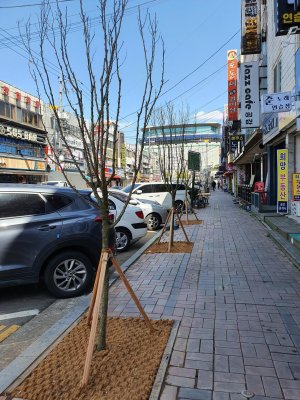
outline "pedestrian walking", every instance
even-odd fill
[[[220,180],[218,180],[217,185],[219,191],[220,188]]]
[[[212,186],[213,191],[215,191],[216,186],[216,182],[213,180],[211,184]]]

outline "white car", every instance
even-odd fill
[[[132,192],[132,198],[140,200],[149,199],[157,202],[169,210],[172,206],[172,198],[170,193],[168,192],[167,185],[162,182],[147,182],[143,183],[136,183]],[[173,183],[172,185],[177,187],[176,193],[175,204],[177,209],[183,208],[186,192],[184,184],[179,184]],[[123,192],[128,193],[130,192],[132,185],[129,185],[122,189]],[[188,198],[189,200],[189,196],[187,193]]]
[[[154,231],[159,229],[161,225],[165,223],[167,216],[168,212],[166,207],[164,207],[157,202],[152,200],[146,199],[133,199],[129,201],[131,205],[138,205],[142,209],[147,226],[149,231]],[[122,191],[114,189],[109,190],[110,195],[119,199],[124,202],[127,201],[128,195]]]
[[[41,183],[43,185],[55,186],[60,187],[69,187],[68,183],[65,181],[46,181]]]
[[[147,234],[147,225],[144,220],[144,216],[143,212],[141,208],[135,205],[128,204],[124,213],[119,222],[115,225],[116,237],[116,246],[117,250],[121,252],[126,251],[129,247],[131,243],[135,242]],[[110,194],[108,199],[109,203],[110,212],[114,214],[115,219],[119,216],[124,206],[124,202]],[[94,193],[91,193],[90,196],[94,202],[95,200]]]

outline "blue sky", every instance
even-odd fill
[[[123,83],[123,90],[121,110],[121,118],[136,111],[140,100],[143,77],[143,68],[141,47],[137,27],[137,5],[142,4],[142,13],[148,8],[151,14],[156,14],[161,35],[164,40],[166,51],[165,69],[167,82],[164,89],[166,93],[160,100],[159,105],[174,100],[175,107],[189,107],[192,123],[195,114],[204,121],[220,119],[220,112],[227,101],[226,87],[227,83],[226,54],[228,49],[238,49],[240,45],[240,0],[210,0],[129,0],[129,9],[124,20],[122,38],[124,42],[122,71]],[[18,21],[22,26],[30,17],[33,24],[39,12],[39,6],[23,7],[27,4],[40,3],[40,0],[0,0],[1,80],[36,95],[35,85],[30,75],[25,53],[18,41]],[[70,36],[69,43],[72,59],[80,80],[86,82],[86,69],[80,53],[82,37],[81,32],[75,30]],[[63,7],[68,7],[71,23],[79,22],[78,7],[78,0],[62,3]],[[135,115],[130,115],[122,120],[128,141],[133,140]],[[83,3],[91,18],[98,17],[97,0],[87,0]],[[51,76],[58,97],[58,75],[54,66]],[[93,24],[95,30],[99,27],[96,20]],[[5,8],[3,7],[22,6],[15,8]],[[207,112],[214,112],[208,117]],[[128,129],[125,125],[132,125]]]

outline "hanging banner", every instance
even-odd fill
[[[260,4],[260,0],[242,0],[241,7],[242,5],[241,20],[241,30],[242,34],[241,47],[241,54],[259,54],[261,51],[261,33]]]
[[[237,50],[229,50],[227,53],[228,76],[228,120],[233,121],[238,119],[238,109],[237,88],[237,71],[238,65],[237,54]]]
[[[292,175],[292,179],[293,197],[293,201],[300,201],[300,173],[295,173],[293,174]]]
[[[281,149],[277,151],[277,213],[287,214],[288,212],[288,149]]]
[[[262,94],[261,99],[261,112],[264,113],[278,113],[287,112],[291,111],[292,107],[292,103],[291,92],[283,92],[279,93],[267,94]]]
[[[294,2],[287,0],[274,0],[275,35],[276,36],[280,36],[288,34],[290,28],[296,28],[290,33],[294,34],[299,33],[300,25],[300,11],[294,8]]]
[[[260,126],[260,114],[259,91],[259,66],[257,60],[256,62],[242,63],[240,67],[240,79],[241,85],[240,90],[241,112],[240,110],[241,128],[255,128]]]

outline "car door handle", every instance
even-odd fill
[[[56,225],[41,225],[43,226],[39,226],[37,229],[41,231],[48,231],[52,230],[56,228]]]

